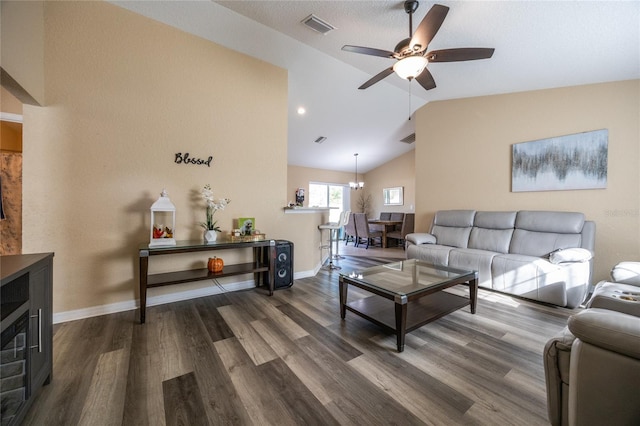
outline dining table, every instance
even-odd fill
[[[371,225],[381,225],[382,235],[382,248],[388,248],[387,239],[387,233],[394,230],[395,226],[402,225],[403,221],[391,220],[370,219],[368,222]]]

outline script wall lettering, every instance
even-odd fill
[[[190,157],[190,155],[187,151],[187,153],[176,153],[174,162],[177,164],[196,165],[205,165],[209,168],[214,156],[210,156],[205,160],[200,158]]]

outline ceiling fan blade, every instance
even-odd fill
[[[447,49],[431,51],[424,55],[428,58],[429,62],[448,62],[465,61],[483,59],[491,58],[494,52],[494,48],[457,48],[453,49]]]
[[[410,46],[413,51],[422,51],[426,50],[429,44],[441,26],[449,10],[449,7],[437,4],[435,4],[424,17],[417,28],[411,39]]]
[[[436,86],[435,80],[430,72],[426,67],[415,79],[424,89],[429,90],[434,89]]]
[[[379,49],[348,45],[342,46],[342,50],[350,52],[368,55],[375,56],[390,58],[394,58],[396,55],[395,53],[390,51]]]
[[[394,73],[393,67],[389,67],[391,68],[386,69],[379,73],[363,84],[357,89],[363,90],[380,81],[390,75]]]

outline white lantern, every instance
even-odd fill
[[[161,195],[156,202],[154,202],[150,209],[151,213],[150,234],[150,240],[149,247],[172,246],[176,246],[176,241],[174,237],[175,227],[175,207],[171,202],[168,196],[166,189],[163,189]]]

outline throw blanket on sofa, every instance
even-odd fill
[[[417,258],[431,263],[463,269],[478,271],[479,286],[564,307],[574,308],[580,305],[588,293],[592,269],[592,262],[595,239],[595,222],[585,220],[583,213],[569,212],[527,211],[493,212],[469,210],[437,211],[430,233],[416,233],[407,235],[407,258]]]

